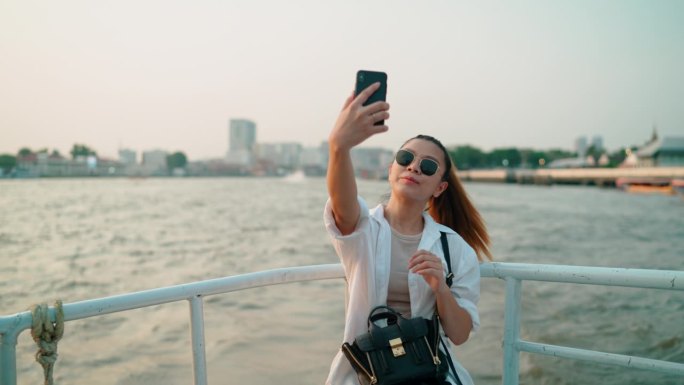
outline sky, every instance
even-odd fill
[[[192,160],[223,157],[228,149],[228,120],[241,117],[255,121],[259,143],[295,142],[314,147],[326,139],[347,96],[352,92],[357,69],[385,71],[388,75],[389,131],[371,138],[361,145],[394,149],[416,134],[432,134],[448,146],[469,144],[487,151],[501,147],[573,149],[576,138],[600,136],[608,150],[642,144],[650,138],[655,125],[660,136],[684,136],[684,1],[575,0],[563,1],[300,1],[240,0],[156,1],[140,0],[56,1],[0,0],[0,153],[15,153],[21,148],[57,150],[66,155],[75,143],[85,144],[106,157],[117,158],[118,149],[183,151]]]

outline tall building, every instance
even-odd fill
[[[327,165],[329,156],[328,151],[328,144],[327,141],[322,143],[316,147],[306,147],[302,149],[300,160],[302,169],[307,176],[325,176],[327,169]]]
[[[229,152],[234,153],[234,152],[245,151],[252,152],[256,141],[256,124],[252,121],[244,119],[231,119],[229,127]]]
[[[385,179],[388,175],[388,169],[393,160],[393,151],[383,148],[356,147],[351,150],[351,155],[354,161],[354,166],[355,174],[360,177],[372,179]]]
[[[578,158],[582,159],[586,158],[588,146],[587,139],[586,137],[582,136],[583,137],[578,137],[575,142],[575,151],[577,152]]]
[[[303,147],[300,143],[288,142],[283,143],[260,143],[255,146],[255,155],[258,160],[271,162],[271,163],[280,168],[292,170],[299,168],[301,155]]]
[[[128,149],[120,149],[119,152],[119,161],[124,164],[127,165],[132,165],[136,164],[137,160],[137,155],[136,151]]]
[[[597,135],[593,137],[592,143],[591,145],[593,146],[595,153],[602,153],[604,149],[603,144],[603,140],[602,136],[598,135]]]
[[[232,164],[248,167],[252,165],[254,160],[254,152],[256,141],[256,124],[252,121],[244,119],[231,119],[229,125],[229,150],[226,157],[227,161]]]
[[[168,153],[162,150],[149,150],[142,153],[142,166],[147,175],[165,175],[167,172],[167,164],[166,160]]]

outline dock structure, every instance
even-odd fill
[[[604,186],[608,187],[615,186],[617,178],[684,179],[684,167],[642,167],[640,168],[578,168],[556,169],[502,169],[480,170],[459,170],[458,174],[462,181],[505,183],[532,184],[546,185],[557,184],[571,184]]]

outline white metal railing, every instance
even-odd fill
[[[672,290],[684,291],[684,271],[654,270],[556,265],[504,263],[485,263],[480,265],[482,277],[499,278],[506,281],[505,319],[503,349],[503,385],[518,385],[519,369],[519,352],[525,352],[668,373],[684,375],[684,363],[679,363],[524,341],[520,339],[520,306],[522,281],[526,280]],[[114,296],[72,303],[63,305],[64,322],[183,300],[189,301],[190,310],[194,381],[195,385],[207,385],[204,339],[203,297],[211,295],[264,286],[294,282],[340,278],[345,277],[340,264],[328,264],[276,269]],[[24,312],[0,317],[0,385],[16,385],[16,349],[18,334],[31,327],[31,312]],[[55,311],[51,307],[49,313],[50,319],[55,320]]]
[[[684,363],[680,363],[616,354],[524,341],[520,339],[520,307],[522,280],[628,287],[684,291],[684,271],[633,269],[598,267],[507,263],[481,264],[482,277],[496,277],[506,281],[504,340],[503,385],[517,385],[519,374],[519,352],[526,352],[604,364],[650,370],[664,373],[684,375]]]

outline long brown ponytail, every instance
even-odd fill
[[[475,250],[480,261],[493,259],[489,247],[490,239],[484,221],[480,214],[471,201],[456,173],[456,169],[446,149],[439,140],[431,136],[425,135],[419,135],[410,140],[419,139],[429,141],[437,145],[443,152],[446,165],[442,180],[448,182],[448,188],[438,197],[430,200],[428,212],[435,221],[449,227],[455,231]]]

